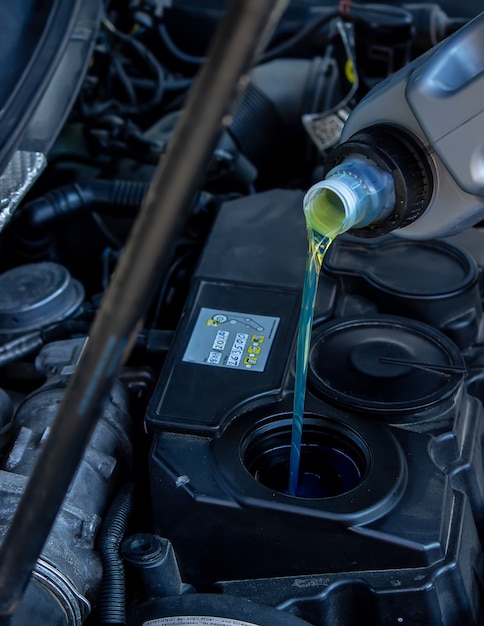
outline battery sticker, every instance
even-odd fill
[[[267,360],[280,319],[276,317],[251,314],[213,309],[202,307],[194,327],[182,361],[240,370],[264,371]]]

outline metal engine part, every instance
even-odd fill
[[[101,561],[95,550],[96,535],[107,504],[123,473],[130,464],[132,448],[129,436],[130,424],[127,395],[121,383],[116,383],[101,415],[65,500],[35,568],[25,595],[13,618],[13,625],[30,623],[32,615],[38,615],[39,623],[72,626],[82,624],[90,610],[90,603],[99,588],[102,574]],[[0,497],[2,501],[0,516],[0,537],[5,534],[23,491],[46,439],[68,381],[83,347],[84,339],[49,343],[40,353],[36,362],[37,369],[47,375],[47,382],[24,399],[16,410],[11,428],[11,442],[3,453],[0,474]]]

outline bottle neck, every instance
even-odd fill
[[[372,224],[384,221],[392,212],[395,208],[396,198],[393,179],[390,173],[383,170],[366,158],[358,155],[350,155],[327,173],[325,179],[312,187],[305,196],[304,203],[304,210],[307,223],[312,229],[322,235],[331,237],[354,228],[362,228]]]

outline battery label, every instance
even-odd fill
[[[200,311],[182,361],[232,369],[247,370],[262,372],[264,370],[280,319],[276,317],[213,309],[203,307]]]

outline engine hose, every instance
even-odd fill
[[[40,331],[34,331],[15,338],[0,346],[0,367],[7,365],[7,364],[30,354],[39,349],[44,343]]]
[[[134,485],[128,482],[119,492],[109,510],[102,524],[98,539],[98,546],[103,566],[103,578],[97,604],[98,623],[104,625],[118,624],[122,625],[126,624],[126,591],[124,566],[119,551],[121,543],[124,538],[131,513],[133,509],[134,497]]]
[[[41,329],[32,331],[13,338],[6,342],[0,345],[0,368],[12,362],[34,353],[47,343],[70,337],[75,334],[88,334],[89,326],[88,322],[73,320],[65,320]],[[145,345],[164,346],[169,340],[169,334],[163,334],[155,333],[141,339],[141,344],[144,348]]]
[[[60,187],[26,204],[19,214],[16,225],[17,230],[24,234],[33,234],[40,233],[52,224],[65,222],[73,217],[92,212],[129,217],[134,217],[141,204],[149,185],[145,182],[117,180],[92,180]]]

